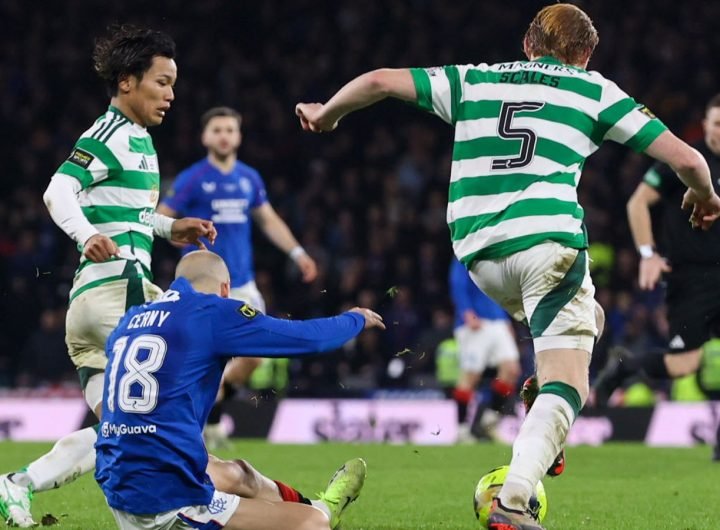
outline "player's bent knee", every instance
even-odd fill
[[[248,463],[243,460],[238,460],[232,461],[222,460],[210,455],[209,458],[207,471],[211,478],[217,490],[246,498],[254,498],[258,493],[260,486],[260,481],[257,472]]]

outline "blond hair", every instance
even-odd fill
[[[573,65],[582,63],[589,58],[599,41],[598,33],[588,15],[578,7],[568,3],[558,3],[544,8],[538,12],[529,27],[525,35],[525,47],[527,54],[534,57],[547,56],[552,56],[564,63]]]

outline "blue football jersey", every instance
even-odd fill
[[[162,202],[183,216],[197,217],[214,221],[218,234],[212,250],[224,259],[230,271],[232,287],[239,287],[254,278],[251,222],[250,211],[268,202],[264,183],[259,173],[251,167],[239,161],[229,174],[223,174],[205,158],[186,169],[178,175],[169,194]],[[188,246],[183,249],[183,254],[197,249],[193,246]]]
[[[471,309],[476,313],[479,318],[491,320],[509,320],[507,313],[493,300],[484,293],[471,279],[468,271],[463,264],[459,262],[456,258],[453,258],[450,267],[449,282],[451,295],[455,309],[455,328],[464,324],[463,314],[466,310]]]
[[[235,356],[287,357],[334,349],[361,332],[365,319],[357,313],[344,313],[336,317],[299,321],[282,320],[263,315],[244,302],[196,292],[182,277],[157,301],[130,309],[107,340],[108,366],[105,373],[102,420],[98,434],[96,478],[112,508],[135,514],[153,514],[192,505],[208,505],[215,490],[206,472],[208,458],[201,432],[216,397],[226,359]]]

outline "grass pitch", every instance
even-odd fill
[[[364,445],[273,446],[263,442],[236,442],[231,450],[217,453],[223,457],[244,457],[268,476],[291,484],[309,497],[322,489],[337,466],[347,459],[357,456],[365,458],[370,469],[362,496],[348,512],[343,523],[343,530],[409,530],[413,529],[470,530],[479,528],[472,510],[472,496],[476,482],[489,469],[510,462],[510,447],[487,444],[447,447]],[[568,467],[564,475],[556,479],[545,478],[549,508],[545,524],[548,530],[567,529],[627,530],[654,529],[695,530],[720,528],[720,463],[710,463],[709,449],[650,449],[640,445],[614,444],[596,448],[584,447],[568,449]],[[85,476],[62,489],[36,494],[32,513],[37,521],[49,512],[59,519],[57,530],[78,530],[115,529],[114,521],[92,476]],[[0,442],[0,473],[18,468],[50,448],[49,444]]]

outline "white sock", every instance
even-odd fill
[[[97,439],[97,434],[94,429],[90,427],[72,433],[62,438],[56,443],[51,451],[30,464],[25,472],[30,477],[34,491],[42,491],[63,486],[95,468],[95,452],[94,445]]]
[[[320,510],[327,516],[329,521],[331,518],[331,513],[329,508],[325,502],[321,500],[310,500],[311,504],[311,505]]]
[[[506,507],[518,510],[527,510],[529,499],[534,492],[537,484],[551,465],[563,446],[569,430],[574,420],[574,411],[568,402],[560,396],[548,393],[542,394],[537,397],[528,414],[513,445],[513,456],[507,477],[499,495],[501,503]]]

